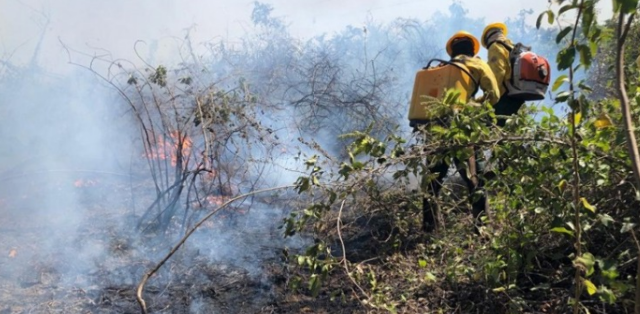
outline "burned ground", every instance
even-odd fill
[[[135,290],[144,273],[155,265],[181,235],[179,228],[169,229],[163,237],[134,232],[137,215],[131,206],[145,203],[147,199],[131,199],[131,181],[127,178],[114,178],[108,175],[94,175],[72,180],[51,176],[18,175],[10,180],[5,180],[0,215],[0,233],[3,239],[0,243],[0,313],[136,313],[141,312],[135,298]],[[283,248],[301,246],[304,242],[299,239],[284,241],[277,226],[282,211],[274,205],[264,203],[236,216],[223,212],[207,223],[171,258],[149,282],[143,291],[150,313],[274,313],[305,312],[306,303],[286,296],[286,265],[281,253]],[[49,207],[30,200],[46,198],[52,191],[77,196],[80,201],[77,208]],[[148,189],[143,181],[134,180],[133,187],[135,193]]]

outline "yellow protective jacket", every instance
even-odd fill
[[[500,91],[500,97],[506,93],[506,82],[511,79],[511,74],[512,70],[509,58],[510,51],[501,44],[497,42],[493,42],[489,47],[488,52],[488,64],[492,71],[497,81]],[[514,45],[511,41],[503,37],[496,40],[499,41],[503,41],[507,46],[513,47]]]
[[[459,55],[452,60],[456,61],[460,61],[469,71],[475,82],[478,82],[484,94],[484,98],[489,101],[492,105],[498,102],[500,95],[500,88],[492,70],[487,63],[478,57],[470,57],[463,55]],[[468,91],[469,96],[473,91]]]

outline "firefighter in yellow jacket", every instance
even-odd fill
[[[470,72],[475,82],[478,82],[484,94],[481,100],[486,100],[493,105],[499,100],[500,94],[500,90],[496,79],[491,69],[486,62],[476,56],[480,48],[478,41],[473,35],[465,31],[459,31],[448,40],[446,47],[447,52],[453,61],[458,61],[465,65]],[[472,91],[468,91],[467,96],[472,97]]]
[[[493,105],[499,98],[499,88],[491,70],[485,62],[476,56],[480,48],[478,40],[468,32],[461,31],[451,36],[446,45],[446,51],[450,56],[452,62],[463,64],[473,79],[483,91],[483,97]],[[443,181],[447,174],[449,167],[447,160],[443,160],[430,168],[430,172],[439,176],[431,182],[429,188],[432,199],[425,197],[423,204],[423,231],[431,232],[439,223],[439,210],[435,199],[441,190]],[[486,196],[483,190],[484,183],[481,177],[476,175],[479,170],[478,158],[481,153],[477,148],[473,157],[468,160],[471,178],[467,176],[466,171],[459,171],[469,190],[472,206],[472,212],[476,224],[480,224],[479,216],[487,210],[488,205]],[[468,102],[473,95],[475,87],[471,87],[466,92]],[[456,166],[461,165],[461,160],[454,159]]]
[[[496,115],[508,116],[517,113],[524,103],[524,100],[516,99],[507,95],[506,82],[511,79],[511,75],[512,71],[511,64],[509,57],[510,53],[509,49],[514,47],[513,42],[506,38],[508,30],[505,24],[499,22],[487,25],[483,31],[481,40],[482,46],[488,50],[488,63],[498,83],[500,90],[500,99],[494,106],[494,110]],[[497,118],[497,124],[501,127],[505,125],[507,119],[501,118]]]

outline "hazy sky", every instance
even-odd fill
[[[49,69],[65,55],[59,40],[81,51],[94,52],[105,49],[119,57],[130,58],[135,40],[153,41],[158,39],[160,47],[173,44],[172,37],[183,37],[185,28],[193,27],[192,36],[195,43],[222,38],[232,41],[241,35],[248,26],[254,1],[220,0],[24,0],[0,0],[0,56],[4,61],[21,62],[29,60],[35,49],[39,37],[46,24],[46,33],[39,62]],[[385,23],[399,17],[426,19],[437,11],[446,12],[452,1],[438,0],[262,0],[274,7],[273,15],[284,19],[290,23],[291,34],[300,37],[339,30],[348,25],[358,25],[369,19]],[[548,8],[548,0],[459,0],[468,10],[471,17],[485,18],[486,23],[516,16],[523,9],[533,9],[534,13],[528,19],[533,24],[539,13]],[[603,10],[610,13],[611,1],[602,1]]]

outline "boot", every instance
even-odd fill
[[[428,198],[423,198],[423,217],[422,230],[428,233],[432,232],[437,229],[436,227],[438,222],[439,208],[436,202],[432,205]]]

